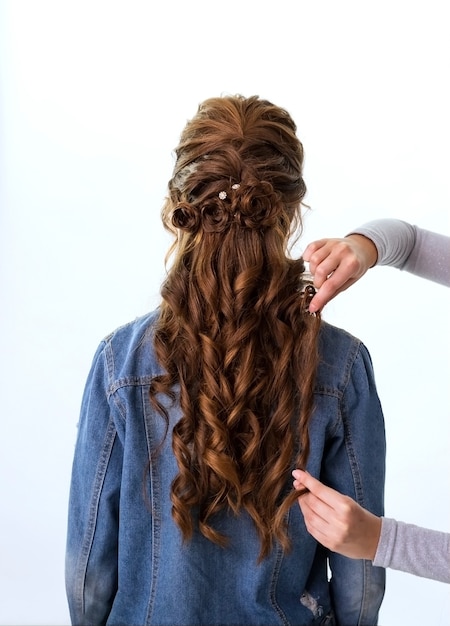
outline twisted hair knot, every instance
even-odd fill
[[[172,213],[172,223],[174,227],[184,231],[194,233],[201,228],[206,232],[223,232],[234,223],[242,228],[251,229],[266,229],[274,226],[283,209],[283,205],[281,195],[275,191],[272,184],[266,181],[257,181],[253,183],[232,185],[228,191],[224,189],[211,195],[198,205],[196,201],[190,202],[179,202]]]
[[[283,209],[283,204],[280,194],[275,191],[272,184],[266,181],[257,181],[253,184],[241,185],[235,194],[231,198],[231,208],[234,218],[241,227],[251,229],[261,229],[270,228],[274,226]]]
[[[223,205],[223,201],[219,197],[209,199],[201,208],[202,225],[204,232],[217,232],[219,233],[225,231],[230,225],[232,220],[232,216],[227,207]]]
[[[200,219],[198,213],[192,204],[186,202],[182,202],[177,205],[173,211],[171,220],[174,227],[189,232],[196,232],[199,226]]]

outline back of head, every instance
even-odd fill
[[[320,320],[307,314],[308,296],[302,281],[303,261],[291,259],[287,253],[289,238],[301,223],[300,208],[306,189],[302,176],[303,151],[293,120],[285,110],[257,97],[229,96],[205,100],[183,131],[176,151],[176,161],[162,215],[165,226],[175,234],[173,261],[162,289],[161,317],[155,336],[156,353],[167,374],[153,380],[152,401],[163,415],[164,409],[157,399],[157,393],[173,394],[174,385],[179,385],[179,399],[183,416],[173,431],[173,447],[180,471],[172,486],[173,516],[187,538],[193,532],[192,507],[198,507],[198,522],[201,533],[221,544],[226,540],[214,529],[213,518],[221,509],[245,510],[252,516],[262,541],[262,555],[267,554],[274,538],[287,543],[282,517],[290,501],[286,497],[286,482],[294,463],[304,465],[308,452],[307,424],[312,410],[312,390],[317,362],[316,343]]]
[[[284,240],[299,218],[300,204],[306,190],[302,176],[303,148],[296,135],[296,126],[287,112],[265,100],[235,96],[209,99],[200,105],[197,114],[186,126],[182,133],[176,153],[177,158],[172,179],[169,183],[169,197],[163,213],[164,222],[191,234],[200,232],[223,233],[228,230],[247,229],[258,232],[276,227]]]

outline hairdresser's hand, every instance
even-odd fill
[[[309,243],[303,255],[304,260],[309,262],[310,271],[314,278],[314,284],[318,291],[311,301],[309,309],[312,313],[322,309],[330,300],[356,282],[371,267],[377,263],[377,250],[373,242],[366,237],[355,233],[344,238],[336,239],[323,239]]]
[[[304,517],[307,530],[316,540],[330,550],[351,558],[373,560],[375,556],[381,531],[381,519],[360,506],[353,499],[338,492],[324,485],[306,472],[301,470],[294,470],[292,474],[294,478],[294,489],[301,490],[305,488],[309,491],[298,498],[298,502]]]

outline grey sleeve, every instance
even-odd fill
[[[395,219],[382,219],[368,222],[348,234],[361,234],[371,239],[377,248],[378,256],[377,265],[386,265],[407,271],[423,278],[445,285],[450,287],[450,237],[422,229],[403,221]]]
[[[450,533],[446,533],[428,529],[386,518],[382,518],[381,534],[373,565],[403,571],[415,575],[443,582],[450,583]]]

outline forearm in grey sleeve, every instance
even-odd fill
[[[394,219],[381,219],[369,222],[354,230],[349,234],[361,234],[372,240],[377,249],[378,254],[377,265],[386,265],[407,271],[423,278],[445,285],[450,287],[450,237],[422,229],[400,220]]]
[[[443,582],[450,583],[450,534],[428,529],[386,518],[382,518],[381,534],[373,565],[403,571],[415,575]]]

